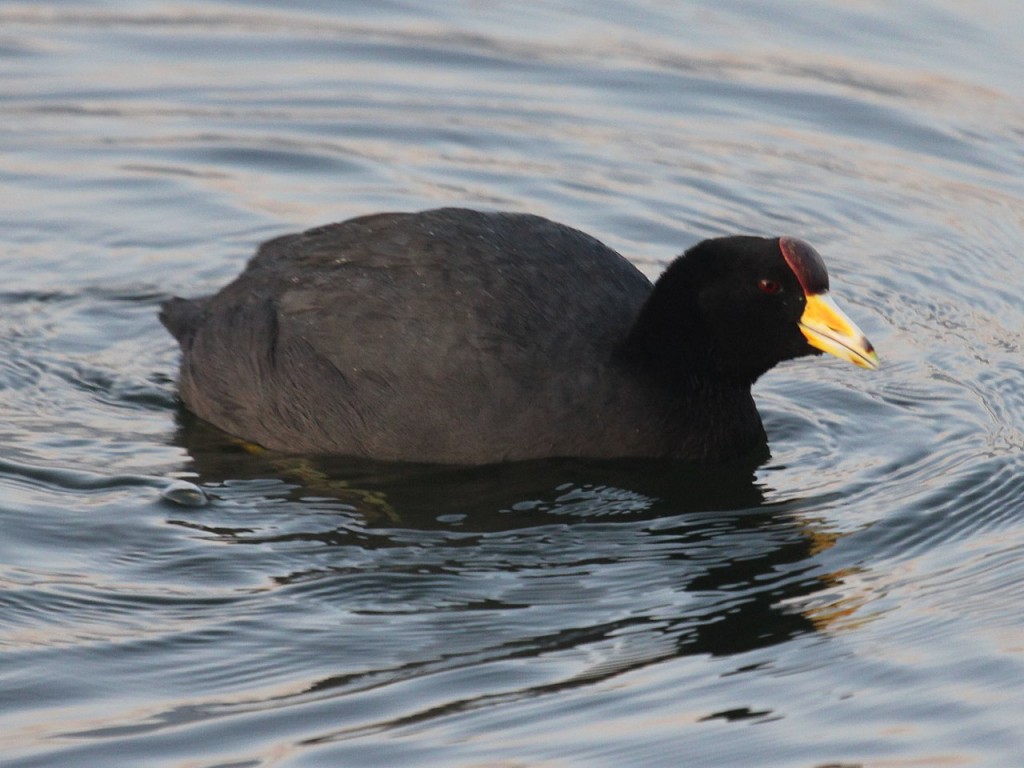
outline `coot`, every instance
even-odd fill
[[[280,237],[263,244],[240,276],[213,296],[189,300],[174,298],[162,304],[161,320],[182,346],[179,392],[186,408],[234,436],[281,452],[342,454],[386,460],[476,464],[545,457],[656,457],[716,461],[740,456],[765,443],[765,432],[750,392],[753,381],[781,361],[825,351],[868,369],[878,365],[871,343],[828,297],[828,274],[814,248],[795,238],[736,236],[704,240],[671,263],[654,285],[623,257],[585,233],[537,216],[449,208],[416,213],[382,213]]]

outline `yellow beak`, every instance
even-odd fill
[[[800,329],[810,345],[820,350],[864,368],[875,369],[879,367],[879,360],[876,352],[861,330],[844,314],[826,293],[807,295],[805,309],[799,321]]]

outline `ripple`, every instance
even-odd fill
[[[342,15],[316,3],[252,9],[209,0],[181,8],[12,5],[1,8],[5,119],[0,135],[4,289],[0,293],[0,576],[3,758],[15,766],[167,763],[317,765],[649,764],[675,763],[853,765],[891,762],[1013,764],[1020,750],[1021,440],[1021,114],[1016,10],[830,3],[800,8],[642,2],[518,6],[350,2]],[[480,469],[413,467],[251,453],[180,411],[173,395],[178,351],[155,317],[164,295],[206,293],[231,278],[261,239],[350,215],[457,203],[535,211],[591,231],[656,276],[675,253],[712,233],[792,233],[814,241],[826,256],[839,300],[880,348],[884,367],[870,375],[819,359],[779,367],[756,387],[772,450],[767,464],[699,470],[650,462],[605,465],[568,461]]]

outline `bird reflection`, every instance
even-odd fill
[[[458,578],[480,568],[476,553],[505,533],[504,564],[509,572],[556,573],[578,563],[580,595],[553,579],[546,587],[561,589],[567,610],[587,599],[585,592],[606,579],[601,568],[611,571],[629,559],[650,557],[643,574],[657,573],[659,588],[679,597],[653,615],[640,609],[633,615],[571,626],[540,626],[527,638],[518,638],[516,653],[543,655],[606,642],[626,634],[646,638],[638,646],[582,676],[591,681],[673,656],[699,654],[722,656],[764,648],[827,629],[834,619],[844,619],[843,606],[814,604],[814,597],[840,585],[843,574],[827,574],[814,556],[835,544],[837,534],[792,504],[768,501],[755,473],[768,455],[764,452],[727,465],[705,467],[658,461],[615,461],[549,460],[478,467],[427,466],[320,457],[295,457],[255,451],[183,412],[179,438],[194,460],[194,468],[215,501],[224,481],[279,480],[289,501],[300,506],[311,499],[336,501],[345,521],[332,530],[310,530],[308,540],[339,549],[339,563],[319,572],[297,561],[292,572],[272,575],[283,586],[316,579],[368,578],[341,562],[346,546],[368,552],[408,546],[420,537],[444,557],[424,546],[422,563],[406,563],[407,572],[444,572]],[[514,601],[503,595],[483,595],[472,604],[499,613],[529,604],[525,590]],[[553,526],[574,536],[572,556],[543,548],[552,534],[529,535]],[[233,534],[217,525],[216,535],[229,535],[239,543],[267,544],[271,539],[243,528]],[[350,674],[317,683],[317,689],[351,685]],[[336,600],[346,602],[345,587],[339,582]],[[432,658],[421,662],[428,667],[449,662]],[[394,589],[384,573],[379,590]],[[560,684],[577,685],[585,681],[576,676]]]

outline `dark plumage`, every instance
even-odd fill
[[[732,237],[703,241],[671,264],[654,286],[627,260],[586,234],[536,216],[443,209],[415,214],[376,214],[266,242],[236,280],[211,297],[166,301],[160,318],[182,346],[180,395],[188,409],[237,437],[280,451],[353,455],[389,460],[480,463],[553,456],[618,457],[638,456],[717,460],[744,454],[764,441],[764,431],[749,389],[755,380],[779,361],[827,350],[872,368],[875,354],[854,326],[808,326],[809,304],[829,288],[823,264],[809,245],[787,238]]]

